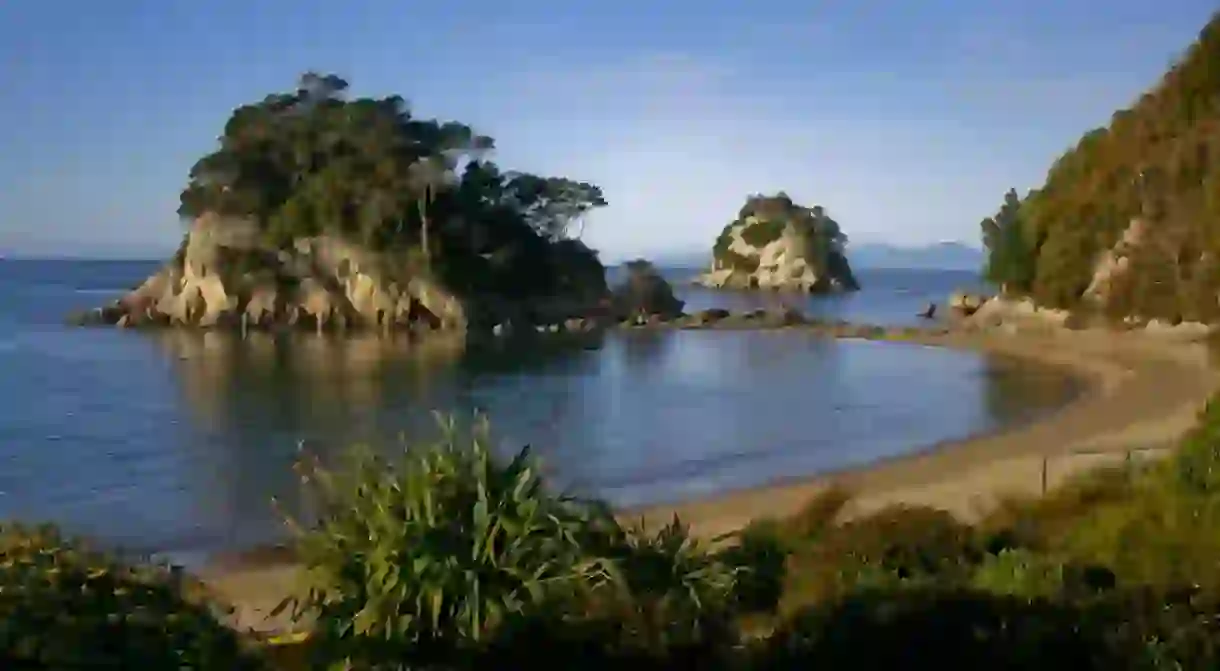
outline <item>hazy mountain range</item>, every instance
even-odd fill
[[[852,266],[857,269],[876,268],[907,269],[978,270],[983,266],[984,251],[957,241],[948,241],[922,246],[898,246],[881,243],[866,243],[850,245],[846,253]],[[657,266],[671,268],[703,268],[710,264],[710,252],[684,252],[680,253],[662,253],[647,257]]]
[[[881,243],[863,244],[849,246],[847,253],[849,261],[854,268],[893,268],[916,269],[967,270],[978,270],[982,267],[985,257],[982,249],[954,241],[948,241],[925,246],[909,247],[894,246]]]

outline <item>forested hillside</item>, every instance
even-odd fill
[[[984,240],[990,252],[986,275],[1012,293],[1029,295],[1039,304],[1056,308],[1099,307],[1114,316],[1215,321],[1220,314],[1217,304],[1220,285],[1220,14],[1216,14],[1169,72],[1129,108],[1115,112],[1108,126],[1091,130],[1051,166],[1043,186],[1022,198],[1010,191],[1001,213],[982,222]]]

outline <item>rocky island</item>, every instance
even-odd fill
[[[348,99],[346,80],[311,73],[303,76],[296,88],[235,109],[224,128],[218,148],[195,163],[180,198],[179,216],[189,224],[179,252],[149,279],[110,305],[76,317],[78,323],[209,328],[399,329],[460,331],[488,328],[507,322],[555,322],[608,310],[611,304],[603,267],[595,252],[568,233],[586,212],[607,205],[598,186],[570,179],[504,171],[484,157],[495,143],[462,123],[413,117],[402,97]]]
[[[804,207],[793,202],[787,194],[780,192],[773,196],[754,195],[748,198],[735,220],[726,225],[715,242],[711,269],[697,278],[695,283],[712,288],[789,290],[816,293],[857,290],[859,287],[844,253],[846,239],[837,222],[830,218],[821,206]]]

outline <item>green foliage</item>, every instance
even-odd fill
[[[1024,293],[1030,289],[1035,275],[1036,251],[1030,242],[1020,213],[1022,202],[1015,190],[1008,190],[1004,203],[996,216],[983,220],[981,227],[987,255],[984,277],[989,281],[1014,293]]]
[[[794,550],[788,564],[789,581],[784,594],[784,610],[789,611],[806,604],[829,600],[850,592],[867,583],[920,582],[929,578],[955,578],[963,575],[981,554],[977,547],[973,530],[944,511],[925,507],[891,506],[870,515],[826,528],[811,545]]]
[[[733,535],[734,544],[720,552],[720,560],[731,566],[743,567],[743,571],[738,575],[735,590],[732,598],[736,609],[743,614],[773,614],[778,607],[783,592],[790,549],[783,536],[783,531],[779,523],[772,519],[751,524]]]
[[[749,570],[701,547],[677,520],[654,534],[620,525],[601,504],[573,500],[551,494],[526,450],[505,464],[489,453],[489,428],[482,422],[465,436],[450,421],[439,444],[410,449],[390,461],[359,450],[347,468],[331,472],[315,464],[307,470],[323,512],[318,524],[300,533],[299,552],[315,588],[297,606],[297,616],[310,615],[319,623],[313,648],[320,662],[356,663],[362,668],[397,668],[399,664],[469,664],[538,654],[539,647],[575,647],[601,658],[668,658],[674,655],[710,655],[732,641],[737,576]]]
[[[1184,438],[1173,461],[1168,474],[1182,490],[1193,496],[1202,497],[1220,496],[1220,396],[1210,399],[1201,412],[1198,422]]]
[[[1007,251],[994,258],[996,274],[1030,280],[1028,289],[1039,303],[1054,307],[1073,308],[1089,284],[1097,257],[1116,243],[1133,220],[1140,219],[1150,228],[1147,241],[1131,254],[1132,268],[1114,289],[1115,309],[1127,314],[1168,319],[1215,319],[1215,296],[1220,286],[1220,274],[1213,260],[1220,251],[1220,199],[1216,196],[1220,182],[1220,99],[1214,94],[1220,87],[1220,73],[1214,63],[1220,48],[1220,14],[1215,14],[1183,56],[1156,85],[1129,108],[1116,112],[1108,126],[1091,131],[1051,166],[1043,186],[1020,206],[1020,237],[994,249],[1033,250],[1033,264],[1015,263]]]
[[[310,615],[319,622],[317,653],[330,660],[346,660],[376,668],[401,662],[430,663],[468,654],[509,618],[528,616],[564,593],[599,579],[601,567],[586,559],[583,536],[594,524],[595,511],[545,493],[543,479],[525,451],[505,465],[492,456],[485,424],[464,439],[450,422],[440,443],[408,450],[393,460],[381,459],[365,449],[357,452],[347,469],[332,473],[315,465],[307,472],[323,512],[319,524],[299,537],[299,552],[315,587],[298,607],[298,615]]]
[[[128,565],[102,552],[92,550],[79,541],[65,538],[53,527],[28,528],[17,525],[0,526],[0,655],[4,668],[95,669],[253,669],[262,667],[235,633],[219,620],[220,613],[187,593],[186,582],[167,568],[150,565]]]
[[[756,220],[749,222],[741,231],[740,236],[745,243],[755,248],[761,248],[779,239],[783,234],[786,222],[782,220]]]
[[[825,606],[805,609],[785,620],[758,650],[749,669],[842,668],[869,670],[908,668],[1017,669],[1101,669],[1126,668],[1124,655],[1108,654],[1101,628],[1079,628],[1081,617],[1072,609],[1051,603],[1001,597],[969,591],[923,588],[916,589],[859,591]]]
[[[600,554],[599,562],[606,567],[613,579],[608,588],[588,593],[583,608],[590,621],[599,625],[607,632],[603,640],[615,650],[654,657],[679,657],[690,660],[715,658],[724,654],[735,638],[734,624],[738,578],[753,571],[755,567],[740,562],[751,558],[720,555],[710,552],[690,535],[689,529],[676,518],[652,535],[642,526],[621,530]]]
[[[1135,492],[1131,475],[1125,468],[1104,468],[1084,474],[1040,497],[1009,497],[998,501],[996,507],[978,525],[989,549],[995,551],[1012,548],[1050,549],[1074,529],[1080,527],[1084,520],[1099,509],[1124,504],[1132,499]]]
[[[437,262],[442,278],[455,289],[490,291],[515,296],[559,291],[599,262],[589,249],[557,245],[580,231],[585,214],[607,204],[598,186],[562,177],[546,177],[520,172],[505,172],[484,157],[495,143],[461,122],[416,118],[400,96],[348,99],[347,82],[336,76],[304,75],[296,89],[236,108],[226,124],[217,149],[196,162],[180,198],[179,215],[189,219],[210,213],[253,220],[269,240],[284,246],[300,237],[328,233],[387,251],[418,247],[427,265]]]
[[[1062,593],[1064,586],[1064,563],[1051,556],[1043,555],[1027,549],[1006,549],[995,555],[988,555],[975,570],[971,578],[971,585],[978,590],[996,595],[1032,598],[1050,598]]]

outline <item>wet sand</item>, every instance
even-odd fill
[[[861,514],[895,502],[940,507],[966,519],[974,518],[1005,494],[1038,494],[1044,483],[1052,487],[1070,475],[1126,457],[1163,454],[1194,421],[1197,413],[1220,380],[1204,344],[1174,342],[1137,332],[1065,331],[1011,334],[993,330],[985,332],[914,333],[892,334],[876,338],[927,345],[987,351],[1065,368],[1087,381],[1087,388],[1075,401],[1033,423],[966,440],[952,442],[859,469],[637,511],[624,511],[624,516],[659,525],[677,514],[699,535],[709,537],[732,531],[757,518],[791,514],[813,495],[832,484],[848,487],[855,495],[849,513]],[[266,619],[265,615],[300,583],[299,573],[287,552],[271,550],[213,563],[200,575],[221,599],[237,605],[236,625],[264,631],[287,630],[286,616]]]

